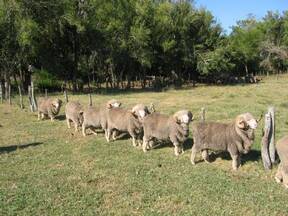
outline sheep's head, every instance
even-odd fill
[[[142,104],[139,104],[135,105],[132,109],[132,111],[133,115],[137,116],[139,119],[143,119],[144,117],[150,113],[147,107],[148,106],[146,106]]]
[[[114,99],[110,100],[109,100],[106,105],[108,106],[105,106],[109,109],[116,107],[120,107],[121,106],[121,102],[118,101]]]
[[[192,120],[193,115],[192,114],[190,111],[186,110],[182,110],[177,112],[173,115],[173,117],[178,124],[189,124]]]
[[[52,106],[56,109],[54,110],[58,110],[56,111],[60,110],[62,104],[62,100],[61,100],[57,98],[58,99],[54,99],[52,102]]]
[[[236,125],[238,128],[247,130],[249,129],[253,129],[253,130],[257,128],[258,122],[252,115],[251,113],[243,113],[245,114],[241,114],[236,117]]]

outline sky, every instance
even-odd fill
[[[203,7],[211,11],[217,22],[221,24],[222,28],[229,34],[231,31],[231,26],[236,25],[236,21],[247,18],[249,14],[253,14],[258,19],[263,18],[269,10],[283,12],[284,10],[288,10],[288,0],[194,0],[196,7]]]

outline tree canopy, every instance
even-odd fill
[[[201,80],[205,82],[215,82],[220,79],[226,79],[233,76],[243,76],[286,72],[288,65],[288,10],[282,13],[269,11],[262,20],[257,20],[252,16],[240,21],[234,26],[231,35],[226,35],[220,25],[208,10],[194,7],[193,1],[185,0],[172,1],[160,0],[37,0],[0,0],[0,80],[19,82],[25,89],[30,81],[31,72],[43,87],[71,83],[73,90],[80,90],[83,85],[98,85],[105,83],[107,87],[118,88],[131,88],[131,82],[136,80],[145,88],[148,77],[154,77],[162,87],[167,84],[181,85],[188,80]],[[34,70],[29,70],[29,65],[33,65]]]

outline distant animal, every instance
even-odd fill
[[[74,124],[75,130],[76,133],[78,131],[78,127],[82,126],[83,120],[83,107],[80,103],[79,101],[71,101],[67,103],[65,107],[65,112],[68,129],[69,128],[71,127],[70,122],[71,120]]]
[[[107,113],[107,134],[106,138],[108,143],[110,140],[112,134],[112,140],[116,140],[116,132],[127,132],[132,138],[132,140],[133,146],[137,146],[140,142],[140,137],[143,129],[142,128],[142,121],[144,117],[150,113],[148,109],[145,105],[141,104],[137,104],[130,110],[119,108],[110,109]],[[137,145],[136,141],[137,139],[138,143]]]
[[[59,112],[62,104],[62,100],[61,100],[57,98],[56,99],[52,98],[39,98],[38,101],[38,120],[42,120],[46,117],[48,116],[51,120],[52,121],[54,121],[56,114],[57,116]]]
[[[275,177],[276,182],[280,183],[282,182],[284,186],[288,189],[288,136],[284,136],[277,142],[276,146],[277,152],[279,156],[280,160],[280,164],[278,165],[278,169],[276,174]]]
[[[143,130],[144,132],[142,149],[145,152],[152,147],[150,144],[152,140],[165,141],[171,141],[174,146],[174,154],[177,156],[184,152],[183,147],[183,142],[188,138],[189,132],[189,125],[192,120],[193,115],[190,111],[186,110],[182,110],[175,113],[174,115],[170,116],[158,113],[153,113],[145,117],[143,121]]]
[[[96,129],[104,129],[105,135],[106,137],[107,135],[107,114],[108,110],[116,108],[121,106],[121,102],[118,101],[114,99],[113,99],[106,102],[108,103],[103,104],[98,107],[92,106],[87,107],[89,108],[84,109],[83,115],[82,132],[83,136],[86,136],[86,128],[90,128],[92,132],[96,135],[97,135]]]
[[[225,124],[226,123],[207,122],[195,123],[192,127],[192,132],[194,143],[192,148],[191,159],[191,163],[195,166],[195,157],[197,152],[201,151],[203,159],[207,162],[209,162],[209,157],[208,150],[221,151],[227,151],[230,153],[232,160],[232,167],[235,171],[239,167],[240,163],[240,157],[241,153],[245,154],[249,152],[253,143],[254,139],[254,131],[257,127],[257,120],[249,113],[245,113],[237,116],[233,122]]]

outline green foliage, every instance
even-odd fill
[[[34,75],[35,85],[38,89],[41,92],[45,92],[45,88],[46,89],[49,91],[60,91],[61,89],[61,81],[58,80],[57,77],[56,77],[47,71],[43,70],[37,70]]]

